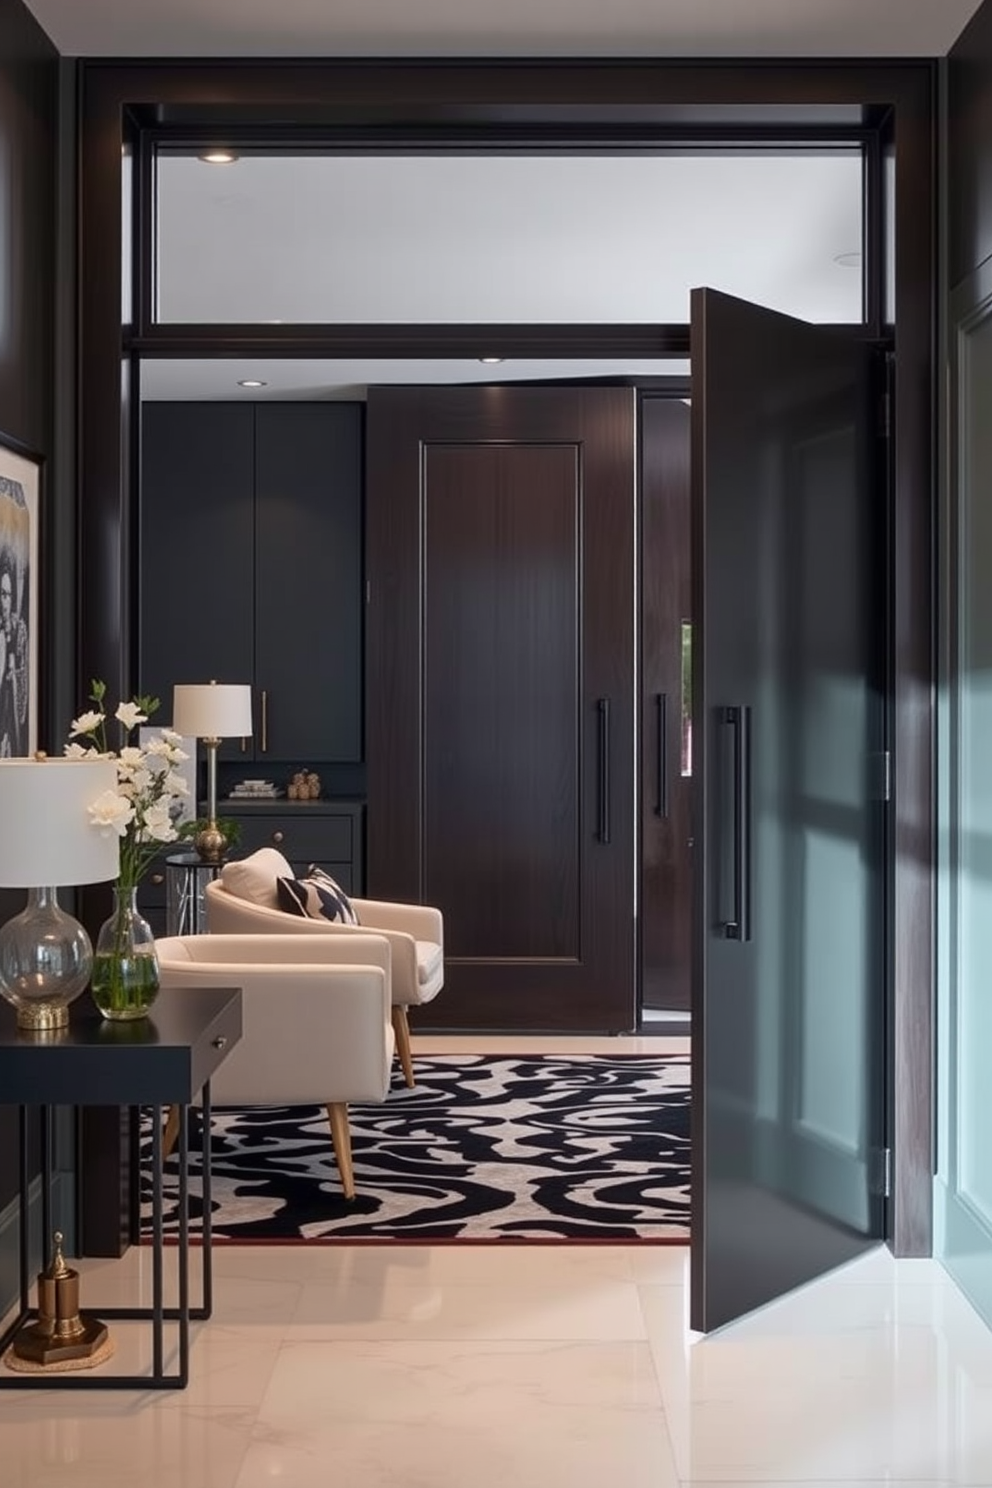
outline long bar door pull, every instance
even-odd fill
[[[654,814],[663,820],[669,816],[668,780],[668,700],[666,693],[657,693],[655,699],[657,720],[656,769],[656,792]]]
[[[608,846],[610,839],[610,699],[601,697],[597,702],[598,724],[598,789],[597,793],[598,815],[597,837],[600,843]]]
[[[725,938],[747,943],[751,938],[751,785],[750,775],[751,709],[745,706],[727,706],[724,711],[724,722],[733,734],[732,789],[732,830],[733,834],[732,865],[733,894],[732,899],[732,918],[724,923]]]

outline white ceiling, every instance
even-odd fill
[[[947,52],[979,5],[979,0],[497,0],[325,0],[25,0],[62,54],[84,56],[583,56],[935,56]]]

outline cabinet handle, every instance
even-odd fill
[[[277,830],[272,833],[271,840],[277,844],[281,844],[284,840],[284,834],[282,830]]]
[[[164,874],[158,872],[151,875],[151,883],[154,885],[161,885],[164,881]]]
[[[262,689],[261,696],[261,750],[263,753],[267,752],[267,691]]]

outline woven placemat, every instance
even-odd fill
[[[14,1344],[10,1345],[3,1356],[3,1362],[9,1369],[27,1374],[43,1375],[95,1368],[110,1359],[115,1354],[115,1345],[113,1337],[109,1334],[97,1350],[90,1356],[82,1358],[58,1361],[45,1364],[22,1358],[14,1353]]]

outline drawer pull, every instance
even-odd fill
[[[151,883],[154,885],[161,885],[164,881],[164,874],[157,872],[151,875]]]
[[[284,834],[282,830],[277,830],[272,833],[272,841],[277,844],[281,844],[284,840]]]
[[[223,1050],[227,1045],[227,1036],[219,1036],[212,1039],[213,1047],[218,1050]]]

